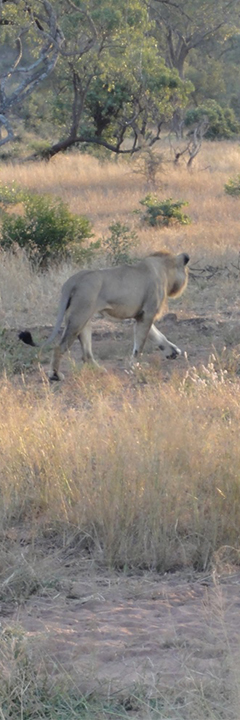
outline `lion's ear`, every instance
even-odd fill
[[[189,255],[186,253],[182,253],[178,255],[177,258],[182,265],[182,262],[184,266],[187,265],[190,259]]]

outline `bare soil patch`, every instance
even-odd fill
[[[40,590],[15,611],[10,621],[21,625],[29,640],[44,651],[44,655],[54,666],[55,674],[64,670],[85,696],[95,692],[107,696],[117,693],[126,699],[129,691],[129,710],[135,709],[130,695],[147,689],[148,698],[164,698],[170,700],[172,709],[180,711],[185,706],[184,717],[194,717],[193,698],[200,693],[205,700],[205,717],[238,717],[231,713],[226,715],[224,708],[229,697],[233,703],[235,692],[235,672],[238,668],[240,632],[239,623],[240,591],[240,571],[231,567],[231,573],[220,578],[216,575],[201,575],[184,572],[160,577],[148,573],[138,577],[130,577],[96,573],[92,570],[86,572],[86,567],[79,572],[79,564],[76,560],[66,563],[65,573],[54,587]],[[208,714],[208,701],[213,715]]]

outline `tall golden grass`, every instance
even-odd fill
[[[239,144],[226,142],[205,144],[194,162],[192,173],[183,162],[180,167],[174,167],[166,148],[162,172],[158,176],[155,191],[162,198],[171,197],[186,200],[189,204],[188,211],[192,219],[192,225],[185,227],[175,227],[165,230],[144,228],[138,222],[138,218],[132,214],[134,210],[140,209],[139,201],[151,190],[142,174],[134,171],[136,159],[126,160],[120,158],[117,162],[99,163],[95,158],[85,155],[72,154],[67,156],[59,156],[48,163],[10,164],[1,166],[1,183],[9,183],[14,180],[22,186],[36,191],[56,194],[69,204],[71,211],[86,215],[92,220],[97,237],[106,233],[110,223],[115,220],[137,226],[140,243],[139,248],[140,253],[157,246],[165,245],[174,251],[186,243],[190,252],[198,255],[204,252],[221,254],[229,250],[239,249],[239,222],[238,201],[224,193],[224,185],[230,177],[235,176],[239,172],[240,149]]]
[[[112,375],[99,379],[94,372],[86,368],[81,376],[69,379],[61,395],[57,396],[47,387],[37,398],[35,390],[14,387],[10,381],[2,380],[0,392],[0,456],[1,522],[5,531],[14,522],[27,524],[33,539],[52,528],[65,538],[79,537],[95,558],[111,567],[148,568],[168,570],[183,566],[206,567],[214,552],[224,545],[238,546],[240,518],[240,454],[239,433],[240,411],[240,387],[210,365],[199,373],[192,371],[183,383],[164,386],[156,381],[155,386],[122,394],[121,383]]]
[[[207,264],[226,266],[238,265],[240,228],[239,211],[239,200],[224,193],[224,185],[230,177],[235,177],[239,170],[240,149],[238,143],[215,143],[205,143],[190,173],[184,163],[175,169],[166,149],[162,172],[158,175],[155,189],[148,185],[144,177],[135,170],[135,160],[120,159],[116,162],[99,163],[95,158],[84,155],[59,156],[49,163],[9,164],[1,166],[1,183],[6,184],[14,181],[23,187],[60,196],[69,206],[72,212],[86,214],[92,222],[96,240],[109,236],[109,226],[116,221],[126,224],[138,234],[138,245],[133,250],[133,255],[142,255],[150,251],[164,248],[174,252],[186,251],[191,255],[191,266],[203,266]],[[46,325],[54,323],[61,284],[76,270],[73,265],[64,263],[61,267],[40,275],[33,272],[26,258],[20,253],[11,257],[1,253],[0,272],[1,293],[0,298],[0,324],[5,327],[17,327],[38,324]],[[186,200],[189,204],[186,210],[193,221],[187,226],[178,225],[167,228],[150,228],[133,211],[141,209],[139,202],[149,191],[155,192],[161,200],[167,197]],[[210,283],[201,289],[204,306],[213,305],[216,309],[226,296],[232,300],[235,292],[231,280],[221,278],[218,287]],[[195,288],[190,286],[180,305],[199,312],[199,295],[195,300]],[[101,251],[96,255],[95,264],[100,265],[105,262]]]

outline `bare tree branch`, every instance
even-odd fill
[[[188,149],[189,155],[189,159],[187,163],[187,167],[190,168],[192,164],[193,160],[199,152],[202,144],[203,137],[207,131],[209,125],[209,121],[207,116],[202,118],[202,119],[194,130],[193,137],[192,141]]]
[[[0,122],[7,130],[7,136],[1,140],[1,145],[13,139],[14,135],[9,116],[12,111],[18,104],[22,103],[45,78],[51,73],[55,66],[62,46],[64,42],[64,36],[57,22],[57,17],[52,5],[48,0],[40,0],[45,14],[39,18],[29,5],[26,5],[25,10],[28,21],[27,25],[21,28],[16,39],[17,53],[16,59],[0,79]],[[33,26],[41,43],[38,57],[34,62],[27,65],[20,65],[22,58],[22,42],[23,36],[27,34]],[[17,86],[12,90],[11,81],[13,77]],[[18,0],[14,0],[14,4],[18,5]],[[2,2],[8,2],[13,0],[2,0]]]
[[[109,142],[95,136],[91,136],[81,135],[74,138],[69,137],[53,145],[49,148],[39,153],[39,152],[25,158],[25,161],[40,159],[39,157],[49,160],[57,154],[64,151],[77,144],[94,144],[105,148],[118,155],[130,155],[139,152],[146,147],[146,142],[142,136],[141,139],[138,131],[137,133],[133,126],[133,131],[134,135],[132,141],[132,146],[128,148],[120,148],[124,140],[124,134],[127,128],[126,126],[124,131],[122,127],[115,145]],[[158,130],[157,135],[152,138],[149,144],[151,146],[160,139],[159,134],[160,130]]]
[[[203,138],[207,131],[209,127],[209,120],[207,116],[204,116],[197,124],[193,130],[191,137],[187,140],[185,145],[180,149],[179,146],[175,148],[171,140],[171,136],[168,137],[170,148],[174,154],[174,158],[173,162],[175,166],[178,165],[180,158],[187,152],[189,156],[187,163],[187,167],[190,169],[194,159],[199,152],[201,148]]]

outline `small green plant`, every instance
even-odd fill
[[[4,206],[1,219],[0,246],[5,250],[14,249],[15,244],[25,249],[29,258],[41,268],[46,268],[50,261],[58,262],[64,258],[74,255],[80,263],[89,258],[94,250],[99,247],[99,243],[91,243],[88,248],[83,248],[82,243],[93,236],[90,221],[85,217],[72,214],[65,203],[59,198],[55,198],[48,195],[40,195],[19,189],[15,184],[10,187],[0,186],[0,201]],[[23,214],[8,214],[6,207],[10,204],[18,204],[21,201]]]
[[[225,192],[233,196],[237,196],[240,195],[240,175],[239,173],[235,179],[231,179],[230,177],[229,181],[224,185]]]
[[[155,195],[149,194],[139,203],[144,206],[146,210],[143,216],[143,220],[152,226],[161,225],[167,226],[173,223],[178,222],[182,224],[189,224],[191,221],[188,215],[184,214],[181,209],[182,207],[187,205],[187,202],[179,201],[173,202],[172,197],[163,201],[159,200]]]
[[[137,236],[135,232],[130,230],[129,226],[117,222],[110,225],[109,228],[111,235],[104,240],[103,247],[107,252],[107,261],[112,265],[116,265],[124,263],[131,263],[131,257],[130,253],[132,248],[136,246],[137,240]]]
[[[4,207],[10,205],[15,205],[24,201],[26,194],[24,190],[14,181],[9,185],[0,185],[0,204]]]
[[[135,156],[134,158],[133,171],[135,173],[143,176],[147,182],[147,184],[153,188],[156,186],[157,178],[160,174],[163,175],[164,171],[164,154],[157,152],[150,147],[148,147],[143,149],[140,153]],[[131,164],[133,160],[131,157]]]

